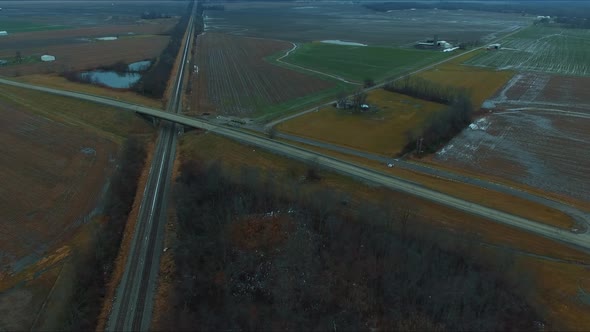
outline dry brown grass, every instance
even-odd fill
[[[425,101],[400,94],[378,89],[368,93],[367,102],[378,111],[371,111],[359,114],[353,114],[348,110],[339,110],[332,106],[325,107],[316,112],[311,112],[278,125],[279,130],[292,134],[297,135],[386,156],[391,156],[401,151],[407,142],[406,132],[421,129],[431,115],[445,108],[444,105]]]
[[[471,90],[473,103],[476,107],[480,107],[485,100],[491,97],[502,87],[503,87],[514,74],[512,71],[500,71],[463,65],[462,63],[482,51],[470,53],[452,60],[426,71],[417,74],[417,76],[440,84],[464,88]]]

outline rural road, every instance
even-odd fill
[[[127,256],[125,271],[118,287],[107,326],[107,331],[147,331],[150,327],[152,316],[154,298],[157,285],[160,257],[162,251],[164,235],[164,226],[167,221],[167,203],[177,142],[177,124],[165,122],[160,126],[159,134],[148,178],[140,206],[130,250]],[[167,108],[167,112],[178,113],[181,108],[182,84],[186,60],[188,56],[194,28],[194,21],[194,6],[187,27],[186,36],[180,66],[174,82],[173,94]]]
[[[442,193],[391,175],[330,157],[292,145],[245,132],[238,129],[214,124],[203,120],[150,108],[100,97],[30,85],[8,80],[0,79],[0,83],[82,99],[140,113],[183,125],[188,127],[204,129],[243,143],[265,149],[274,153],[305,162],[313,160],[323,167],[341,174],[347,175],[362,181],[379,185],[396,191],[405,193],[491,220],[500,223],[523,230],[551,239],[578,247],[590,252],[590,233],[577,234],[531,220],[516,216]]]
[[[276,137],[321,148],[355,156],[382,163],[384,169],[387,164],[393,164],[395,168],[399,168],[414,171],[444,179],[472,185],[489,190],[503,193],[520,198],[535,202],[560,211],[572,217],[575,221],[579,230],[587,232],[590,228],[590,213],[584,212],[570,205],[503,184],[472,177],[422,164],[406,161],[402,159],[378,155],[312,139],[283,133],[277,133]],[[590,119],[590,114],[585,115]]]

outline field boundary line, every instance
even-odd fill
[[[358,85],[362,84],[361,83],[353,81],[349,81],[339,76],[330,74],[316,70],[293,64],[282,60],[288,56],[299,47],[296,43],[290,42],[294,46],[284,54],[275,60],[275,62],[278,62],[290,67],[293,67],[301,69],[307,71],[322,75],[335,79],[348,84]]]

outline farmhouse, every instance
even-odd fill
[[[8,32],[6,31],[0,31],[0,36],[7,36],[8,34]]]
[[[49,55],[42,55],[41,58],[42,61],[47,62],[51,62],[56,60],[55,56]]]
[[[486,49],[489,50],[497,50],[501,48],[501,44],[497,43],[493,44],[488,45]]]

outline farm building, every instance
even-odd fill
[[[435,38],[420,42],[416,42],[414,46],[417,48],[424,49],[435,49],[439,48],[448,49],[453,47],[453,45],[452,45],[446,41],[442,40],[438,40],[438,39],[435,35]]]
[[[41,58],[42,61],[47,62],[55,61],[56,60],[55,56],[49,55],[42,55]]]
[[[7,36],[8,34],[8,32],[6,31],[0,31],[0,36]]]
[[[491,44],[487,46],[487,50],[497,50],[501,48],[501,44],[497,43],[493,44]]]

